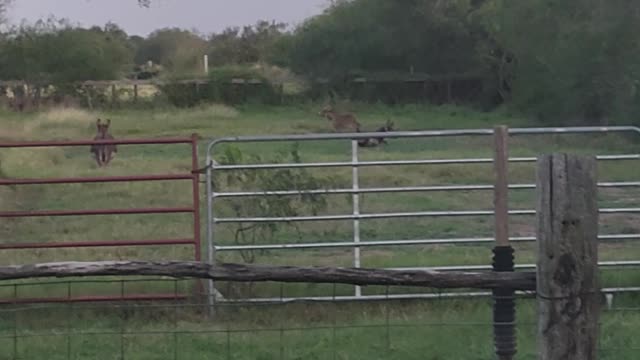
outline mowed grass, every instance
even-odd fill
[[[82,358],[115,359],[124,354],[126,358],[337,359],[484,359],[492,356],[490,303],[479,300],[368,304],[306,304],[259,307],[221,307],[215,322],[207,321],[201,311],[183,304],[160,311],[148,306],[83,305],[7,308],[1,325],[3,348],[15,349],[21,358]],[[95,118],[112,118],[112,133],[118,138],[188,136],[197,132],[202,138],[199,151],[202,166],[208,139],[229,136],[330,132],[329,123],[316,115],[322,103],[280,107],[243,106],[238,108],[216,105],[187,110],[159,109],[94,112],[67,109],[27,115],[2,113],[1,140],[90,139],[94,134]],[[109,168],[97,169],[86,147],[41,149],[0,149],[0,176],[15,178],[97,176],[185,173],[191,171],[190,150],[186,144],[152,146],[120,146],[117,156]],[[192,194],[190,181],[0,187],[0,210],[7,211],[189,206]],[[49,242],[191,238],[194,224],[190,214],[3,219],[0,228],[3,243]],[[532,126],[524,119],[506,112],[480,113],[461,107],[404,106],[396,107],[354,104],[348,109],[356,112],[365,129],[373,130],[392,118],[399,130],[489,128],[498,123],[518,127]],[[361,241],[492,237],[492,217],[441,217],[361,221]],[[360,187],[491,184],[493,176],[491,164],[371,167],[360,168]],[[491,264],[491,243],[480,245],[457,245],[361,248],[363,267],[418,267]],[[392,140],[384,147],[359,150],[361,160],[492,158],[491,137],[462,137]],[[2,265],[71,260],[192,260],[193,246],[166,246],[39,250],[9,250],[0,252]],[[29,281],[0,286],[0,298],[56,297],[167,292],[191,293],[193,281],[104,282],[39,285]],[[362,213],[427,211],[492,210],[492,193],[488,191],[362,195],[360,202]],[[560,151],[588,154],[639,154],[640,138],[628,135],[546,135],[513,137],[510,144],[512,156],[531,156]],[[280,226],[273,238],[246,239],[239,244],[326,242],[352,241],[352,221],[314,222]],[[353,295],[353,286],[301,284],[218,284],[217,288],[226,298]],[[640,330],[637,311],[611,311],[603,315],[603,358],[633,358],[629,349],[640,347],[633,333]],[[263,251],[252,253],[256,264],[352,266],[353,249]],[[302,161],[351,161],[350,143],[343,141],[298,143]],[[523,300],[519,308],[521,359],[535,358],[535,305]],[[599,181],[639,181],[638,161],[600,162]],[[640,234],[637,214],[615,214],[601,217],[601,234]],[[599,199],[602,207],[639,207],[640,191],[633,188],[600,190]],[[634,241],[602,242],[599,256],[604,261],[640,259],[640,249]],[[635,268],[603,270],[603,286],[610,287],[639,285],[640,275]],[[278,151],[288,151],[292,142],[235,144],[245,155],[259,155],[270,162]],[[317,178],[332,176],[341,188],[351,188],[351,168],[309,170]],[[511,164],[509,177],[512,183],[534,183],[535,164]],[[351,196],[327,195],[328,207],[322,214],[351,214]],[[510,225],[511,236],[534,236],[534,217],[513,216]],[[534,209],[536,196],[532,190],[516,190],[509,195],[512,209]],[[221,224],[216,227],[216,244],[236,246],[235,225]],[[516,263],[535,263],[535,243],[516,243]],[[424,293],[432,290],[372,287],[363,289],[364,294]],[[214,203],[216,217],[233,217],[234,199],[220,199]],[[236,252],[218,252],[217,261],[243,262],[247,257]],[[620,295],[615,302],[617,308],[632,308],[636,297]],[[214,157],[218,160],[228,144],[214,148]],[[202,234],[204,239],[204,184],[202,184]],[[227,190],[258,191],[237,184]],[[14,359],[12,349],[0,358]],[[67,331],[86,335],[66,336]]]

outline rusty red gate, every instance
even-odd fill
[[[110,247],[192,245],[194,249],[193,257],[196,262],[201,260],[199,178],[197,145],[198,137],[196,133],[189,137],[180,137],[149,139],[58,141],[21,142],[0,142],[0,149],[15,148],[71,147],[97,145],[159,145],[180,144],[191,145],[191,171],[187,173],[153,174],[129,176],[109,176],[29,179],[0,178],[0,186],[16,186],[130,182],[167,181],[191,181],[192,201],[188,206],[162,207],[143,207],[108,209],[54,210],[0,211],[0,218],[57,217],[81,216],[149,214],[193,214],[193,231],[189,237],[168,239],[145,239],[71,242],[7,243],[0,240],[0,251],[36,249]],[[123,294],[112,296],[85,296],[57,298],[53,297],[0,299],[0,303],[80,302],[87,301],[142,300],[175,300],[188,295],[175,293],[168,294]],[[198,282],[198,288],[202,291],[202,285]]]

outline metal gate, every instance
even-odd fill
[[[158,214],[191,214],[193,218],[193,232],[184,238],[111,240],[72,242],[0,242],[0,251],[35,249],[84,248],[168,246],[187,245],[194,246],[193,260],[201,261],[199,179],[197,146],[198,136],[194,134],[190,137],[173,138],[85,141],[0,142],[0,149],[15,148],[42,148],[87,146],[97,144],[136,145],[157,145],[180,144],[190,145],[191,151],[191,172],[180,173],[126,176],[14,179],[0,178],[0,186],[29,186],[69,184],[169,181],[187,181],[191,182],[192,202],[188,205],[169,207],[137,207],[112,209],[52,210],[0,211],[0,219],[39,217],[59,217],[111,215]],[[69,296],[61,298],[22,298],[0,299],[0,303],[74,302],[85,301],[134,300],[174,300],[185,296],[175,293],[168,294],[121,294],[114,296]],[[91,199],[87,199],[89,204]]]
[[[319,134],[220,138],[210,142],[207,151],[207,260],[214,264],[217,253],[253,250],[286,251],[293,249],[324,249],[353,248],[353,267],[360,267],[361,251],[367,248],[398,246],[493,243],[494,237],[476,237],[471,234],[467,237],[372,241],[363,240],[360,231],[360,221],[374,219],[390,219],[428,217],[436,218],[447,217],[490,217],[494,215],[493,209],[472,209],[460,211],[433,211],[370,213],[361,213],[358,200],[362,194],[474,191],[493,191],[493,184],[482,184],[398,187],[360,187],[359,169],[364,167],[410,165],[425,166],[447,164],[493,164],[493,158],[430,159],[377,161],[359,161],[357,140],[381,136],[373,132],[352,134]],[[224,171],[295,168],[341,168],[352,168],[352,187],[339,189],[319,189],[305,190],[218,192],[213,190],[212,179],[215,173]],[[353,241],[343,242],[288,243],[245,245],[220,245],[216,232],[216,225],[228,223],[263,223],[329,221],[353,221]],[[352,161],[338,162],[289,163],[240,164],[220,165],[213,159],[220,144],[232,143],[297,142],[340,140],[352,143]],[[228,198],[283,196],[292,196],[302,194],[344,194],[353,196],[353,208],[351,214],[286,217],[251,217],[237,218],[221,217],[213,210],[217,199]],[[305,300],[324,300],[335,301],[433,298],[468,296],[488,296],[491,292],[477,292],[422,294],[363,295],[359,287],[355,287],[354,295],[347,296],[317,296],[303,297],[222,299],[218,301],[241,302],[275,302]],[[549,134],[591,134],[628,133],[640,136],[640,127],[619,127],[524,128],[513,128],[508,131],[511,136],[519,136]],[[420,131],[384,133],[385,138],[400,139],[471,136],[486,137],[493,135],[493,129]],[[618,155],[598,155],[597,159],[602,162],[640,160],[640,154],[622,154]],[[442,271],[491,270],[491,265],[478,264],[473,266],[448,266],[429,268]],[[640,240],[640,233],[632,234],[601,234],[600,241]],[[601,214],[640,214],[640,207],[600,208]],[[640,181],[600,182],[599,188],[619,188],[640,187]],[[640,259],[632,261],[602,261],[600,267],[631,267],[640,266]],[[512,163],[531,163],[537,161],[536,157],[513,157],[508,160]],[[535,215],[535,210],[509,210],[510,216]],[[509,189],[535,189],[535,184],[510,184]],[[612,288],[604,290],[611,293],[618,292],[639,291],[640,288]],[[535,236],[510,238],[514,242],[535,242]],[[215,292],[214,283],[209,282],[209,302],[213,305]],[[517,264],[515,269],[534,269],[536,264]]]

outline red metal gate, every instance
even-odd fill
[[[18,186],[64,184],[108,183],[125,182],[170,181],[191,181],[192,203],[187,206],[165,207],[150,208],[146,207],[134,208],[66,210],[0,211],[0,218],[55,217],[78,216],[115,215],[146,214],[169,214],[190,213],[193,217],[193,232],[189,237],[169,239],[150,239],[66,242],[22,243],[3,243],[0,238],[0,251],[32,249],[107,247],[189,245],[194,246],[194,261],[201,261],[199,179],[197,144],[198,136],[194,133],[191,137],[175,138],[112,140],[104,140],[21,142],[0,142],[0,148],[22,148],[67,147],[114,144],[115,145],[151,145],[186,144],[191,146],[192,170],[188,173],[123,176],[20,179],[0,179],[0,186]],[[0,303],[76,302],[89,301],[136,300],[174,300],[178,298],[183,298],[187,295],[172,294],[136,294],[112,296],[91,296],[56,298],[0,299]]]

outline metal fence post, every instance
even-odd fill
[[[214,228],[213,192],[212,180],[213,160],[209,150],[206,156],[206,187],[207,207],[206,211],[207,221],[206,225],[207,247],[207,260],[209,264],[215,264]],[[213,316],[215,312],[215,285],[213,280],[208,280],[208,292],[207,296],[208,308],[208,312],[209,316]]]
[[[359,171],[358,164],[359,160],[358,153],[358,142],[352,139],[352,188],[354,191],[352,195],[353,209],[353,213],[354,217],[360,216],[360,206],[359,202],[360,198],[359,189]],[[353,242],[356,244],[360,242],[360,225],[359,218],[354,218],[353,222]],[[354,249],[354,267],[357,268],[361,267],[360,247],[355,246]],[[360,286],[355,286],[355,296],[359,297],[362,295]]]

